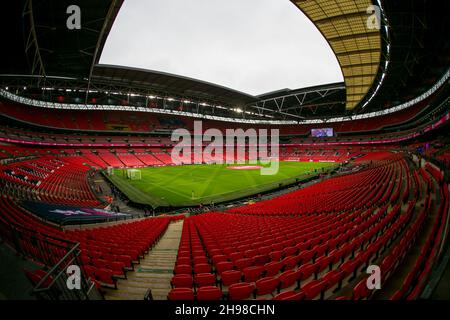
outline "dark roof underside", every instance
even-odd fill
[[[389,59],[390,63],[383,84],[375,97],[364,109],[345,110],[344,105],[349,95],[349,81],[346,80],[346,90],[336,90],[326,85],[312,93],[306,93],[310,88],[272,92],[256,97],[221,86],[193,79],[155,71],[118,66],[98,65],[99,58],[110,29],[124,0],[14,0],[0,2],[0,23],[3,47],[0,65],[0,84],[16,89],[22,87],[39,90],[44,86],[53,86],[57,88],[87,88],[92,69],[90,89],[115,87],[123,91],[136,89],[145,94],[153,92],[165,97],[173,95],[180,98],[203,100],[230,107],[245,105],[247,109],[260,114],[264,113],[278,119],[346,115],[385,109],[409,100],[421,94],[431,87],[447,69],[450,57],[448,32],[450,20],[446,17],[450,4],[449,0],[438,6],[428,0],[392,1],[383,1],[389,27],[391,50]],[[68,30],[66,24],[69,15],[65,11],[69,5],[78,5],[81,10],[81,30]],[[342,7],[344,2],[332,0],[312,0],[307,2],[299,2],[299,6],[312,6],[316,3],[337,3]],[[355,13],[343,17],[335,16],[330,15],[318,21],[323,24],[340,21],[346,17],[354,17]],[[366,90],[370,81],[348,77],[356,87],[362,81]],[[348,41],[346,37],[337,37],[336,41]],[[336,53],[344,57],[344,53],[336,49]],[[385,39],[383,39],[383,56],[385,53]],[[365,95],[370,96],[374,86]],[[60,81],[57,77],[70,77]],[[83,93],[83,101],[88,98]]]
[[[2,62],[0,66],[0,74],[26,74],[56,76],[66,76],[78,78],[85,78],[89,76],[91,66],[98,61],[102,49],[110,28],[119,10],[123,0],[37,0],[30,1],[20,0],[2,1],[0,7],[2,28],[2,42],[7,44],[7,50],[2,50]],[[81,29],[68,30],[67,21],[71,14],[65,13],[70,5],[77,5],[81,12]]]
[[[229,105],[239,106],[258,101],[255,97],[244,93],[221,86],[198,80],[167,73],[149,70],[111,65],[102,65],[100,64],[95,66],[92,78],[92,82],[112,85],[116,84],[121,86],[136,87],[147,89],[151,92],[155,92],[164,93],[168,95],[172,94],[178,97],[194,97],[201,100],[223,102]]]

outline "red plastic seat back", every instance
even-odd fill
[[[229,286],[235,283],[241,282],[240,281],[242,277],[242,272],[237,270],[226,270],[228,271],[224,271],[221,275],[221,280],[223,285],[225,286]]]
[[[228,261],[224,261],[222,262],[218,262],[215,267],[217,274],[221,274],[225,271],[232,270],[233,268],[233,263]]]
[[[204,286],[206,287],[202,287],[197,290],[197,300],[220,300],[222,297],[222,292],[219,287],[211,286]]]
[[[255,288],[253,284],[247,283],[238,283],[231,285],[229,288],[229,299],[232,300],[241,300],[245,299],[250,298]]]
[[[192,288],[193,284],[193,280],[192,275],[186,274],[177,274],[172,278],[171,283],[174,288]]]
[[[235,261],[234,264],[235,265],[237,269],[242,270],[246,268],[251,266],[252,264],[252,260],[248,258],[243,258]]]
[[[195,275],[195,282],[197,287],[212,286],[214,286],[216,283],[216,278],[214,274],[210,273],[200,273]]]
[[[210,273],[211,271],[211,266],[208,264],[204,263],[194,264],[194,272],[195,274],[204,273]]]
[[[311,263],[307,263],[309,264],[302,265],[297,271],[301,273],[300,278],[300,280],[304,280],[309,278],[311,275],[315,273],[318,267],[317,265]]]
[[[192,267],[189,265],[179,264],[181,265],[176,265],[174,271],[175,274],[192,274]]]
[[[262,295],[269,294],[276,290],[277,287],[280,282],[280,280],[276,277],[266,277],[256,281],[256,294],[258,295]]]
[[[264,265],[265,275],[266,276],[272,276],[277,275],[280,271],[282,266],[281,262],[279,262],[273,261],[275,262],[271,262]]]
[[[303,291],[298,292],[292,291],[288,291],[279,294],[272,299],[275,300],[303,300],[305,297],[305,295]]]
[[[280,284],[280,288],[282,289],[287,288],[294,285],[297,281],[300,275],[299,275],[298,271],[290,270],[288,270],[284,272],[279,276]]]
[[[354,287],[353,292],[353,299],[355,300],[359,300],[368,298],[371,294],[372,292],[367,286],[367,280],[365,279],[363,279]]]
[[[244,277],[244,281],[249,282],[254,282],[261,278],[264,268],[261,266],[255,266],[251,267],[248,267],[243,270]]]
[[[183,300],[190,301],[194,300],[194,293],[191,289],[185,288],[175,288],[171,290],[168,295],[168,300]]]

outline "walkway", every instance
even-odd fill
[[[135,265],[135,271],[131,271],[126,274],[128,279],[118,280],[117,290],[112,289],[108,289],[104,299],[111,300],[142,300],[147,290],[151,289],[154,300],[165,300],[171,288],[170,283],[174,268],[182,231],[183,221],[172,222],[163,236],[154,248],[141,260],[140,264]]]

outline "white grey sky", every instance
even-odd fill
[[[100,63],[121,65],[162,71],[203,80],[255,95],[286,88],[294,89],[309,86],[344,81],[337,60],[328,44],[320,33],[307,17],[288,0],[125,0],[106,42],[101,58]]]

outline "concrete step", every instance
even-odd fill
[[[140,264],[135,266],[135,270],[127,273],[127,279],[122,279],[118,280],[117,285],[118,289],[106,289],[105,298],[108,300],[142,300],[148,289],[151,289],[154,300],[165,300],[171,288],[170,283],[172,277],[178,251],[183,224],[183,220],[171,223],[165,233],[153,249],[141,260]]]

